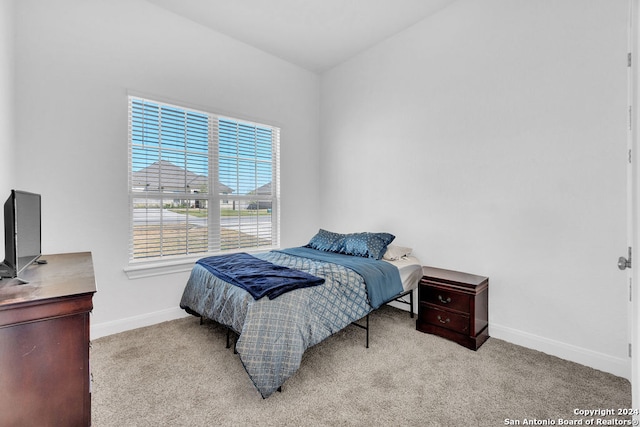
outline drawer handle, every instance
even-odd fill
[[[446,298],[446,299],[441,296],[443,295],[438,295],[438,298],[441,303],[446,304],[451,302],[451,298],[449,297]]]
[[[437,319],[438,319],[440,323],[445,324],[449,323],[450,322],[450,318],[447,318],[443,320],[443,319],[440,314],[439,316],[438,314]]]

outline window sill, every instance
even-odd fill
[[[124,270],[129,280],[156,276],[190,271],[198,259],[202,258],[202,256],[196,257],[182,258],[169,261],[168,260],[133,263],[124,268]]]
[[[158,261],[145,261],[133,262],[123,269],[129,279],[131,280],[150,277],[191,271],[196,261],[207,256],[223,255],[234,252],[226,252],[222,253],[200,254],[196,256],[184,257],[178,257],[171,259],[166,259]],[[271,248],[263,248],[259,250],[251,251],[243,251],[249,253],[262,253],[277,249],[275,246]]]

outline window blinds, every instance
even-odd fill
[[[130,234],[130,260],[150,259],[166,257],[276,247],[279,243],[279,128],[252,123],[130,96],[129,101],[129,186],[131,221]]]

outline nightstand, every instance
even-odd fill
[[[488,329],[488,278],[460,272],[430,267],[423,267],[423,276],[419,283],[418,296],[418,318],[416,322],[416,329],[423,332],[434,334],[453,341],[475,351],[489,338]]]

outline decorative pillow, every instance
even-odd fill
[[[335,233],[322,229],[320,229],[318,233],[311,239],[307,246],[318,250],[334,252],[340,252],[342,248],[345,235],[339,233]]]
[[[389,244],[385,253],[382,259],[393,261],[397,260],[412,253],[412,248],[398,246]]]
[[[394,235],[387,233],[375,233],[366,232],[360,233],[347,234],[344,238],[344,244],[340,251],[346,254],[376,259],[378,260],[382,258],[386,251],[388,244],[392,242],[395,238]]]

